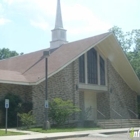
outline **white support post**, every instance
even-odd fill
[[[99,53],[97,53],[97,57],[98,69],[98,85],[102,85],[99,83],[101,83],[100,78],[100,57]]]
[[[84,56],[85,56],[85,84],[88,84],[88,77],[87,64],[87,51]]]

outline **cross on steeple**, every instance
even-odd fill
[[[66,31],[63,27],[63,23],[62,19],[61,8],[60,0],[57,0],[57,7],[56,16],[55,27],[52,31],[52,41],[50,43],[50,48],[52,49],[60,47],[62,44],[66,44],[67,43],[66,38]]]

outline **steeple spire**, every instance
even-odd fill
[[[56,16],[55,27],[52,31],[52,41],[50,43],[50,48],[52,49],[60,47],[62,44],[66,44],[67,43],[66,38],[66,31],[63,27],[62,16],[61,11],[61,7],[60,0],[57,0],[57,7]]]
[[[63,28],[62,17],[61,13],[61,9],[60,0],[57,0],[57,8],[56,15],[55,28]]]

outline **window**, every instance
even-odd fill
[[[98,84],[103,85],[105,86],[106,84],[106,63],[102,56],[100,56],[98,52],[93,48],[89,50],[86,54],[81,56],[80,58],[79,56],[79,82],[81,83],[100,85]]]
[[[84,83],[85,83],[85,64],[84,55],[82,55],[79,59],[79,82]]]
[[[100,83],[101,85],[105,85],[105,63],[102,57],[100,55]]]
[[[98,84],[98,77],[97,62],[97,53],[95,49],[93,48],[87,52],[87,58],[88,72],[88,83],[93,84]]]

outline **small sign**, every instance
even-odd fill
[[[45,100],[45,108],[49,108],[48,100]]]
[[[5,99],[5,108],[9,108],[9,99]]]

